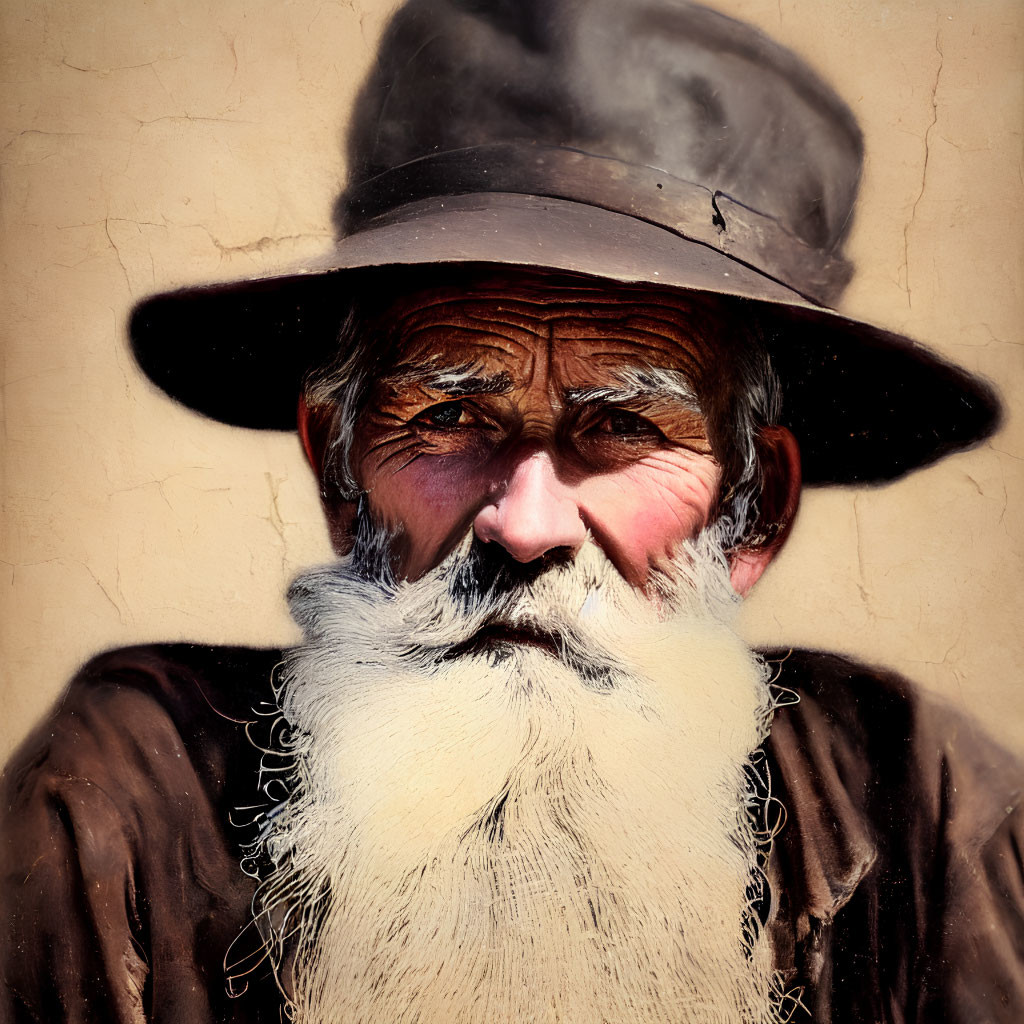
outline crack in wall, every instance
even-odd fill
[[[910,282],[909,235],[914,223],[919,204],[924,194],[931,151],[931,134],[938,122],[938,112],[937,93],[944,62],[944,54],[940,44],[940,33],[936,32],[934,47],[939,56],[931,93],[932,119],[924,133],[924,157],[919,190],[911,208],[910,214],[903,231],[904,249],[903,261],[904,285],[907,296],[908,308],[912,308],[912,291]]]
[[[301,233],[274,237],[272,236],[264,236],[251,242],[233,246],[226,245],[220,242],[213,234],[208,232],[214,245],[222,255],[237,254],[247,254],[257,252],[261,252],[287,242],[322,237],[320,232]]]
[[[104,230],[109,243],[114,252],[125,279],[129,294],[133,294],[133,292],[128,270],[121,256],[120,250],[113,238],[110,231],[110,217],[104,218]]]
[[[288,545],[285,530],[285,521],[282,516],[279,507],[280,487],[287,480],[287,476],[278,479],[269,471],[264,474],[271,496],[270,516],[265,517],[279,536],[281,556],[281,575],[287,575],[287,565]]]
[[[856,550],[858,570],[857,585],[862,602],[870,617],[874,614],[870,606],[871,594],[866,582],[866,577],[859,506],[860,494],[854,496],[852,505],[854,518],[856,537]]]

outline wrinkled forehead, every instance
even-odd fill
[[[461,281],[413,288],[396,297],[377,317],[387,337],[392,364],[479,361],[506,363],[535,356],[539,346],[548,345],[553,358],[572,361],[666,367],[698,374],[714,356],[725,317],[713,298],[694,293],[619,284],[538,272],[521,271],[490,274]]]

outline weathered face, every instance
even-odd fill
[[[712,355],[696,310],[674,297],[518,282],[477,288],[468,294],[432,288],[400,300],[389,316],[393,345],[383,373],[374,381],[356,428],[350,464],[377,520],[398,530],[397,570],[412,579],[438,564],[471,527],[481,540],[503,546],[517,561],[529,562],[556,548],[577,549],[589,531],[624,578],[643,587],[652,568],[664,567],[682,541],[693,537],[707,524],[715,506],[721,475],[695,391]]]

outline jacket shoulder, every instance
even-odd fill
[[[77,672],[53,708],[15,752],[3,773],[8,807],[33,779],[37,785],[42,777],[94,780],[114,774],[126,761],[138,764],[159,762],[165,754],[191,757],[201,772],[235,743],[247,723],[258,720],[262,702],[272,700],[271,677],[281,651],[191,644],[151,644],[116,649],[96,655]]]
[[[821,763],[834,762],[844,776],[869,787],[929,776],[938,784],[956,775],[966,783],[973,779],[970,795],[976,818],[983,807],[995,811],[994,822],[1005,816],[1007,803],[1018,804],[1024,791],[1024,764],[991,737],[971,716],[936,695],[928,693],[898,673],[837,654],[816,651],[794,650],[765,653],[780,705],[773,724],[771,744],[776,747],[799,746]]]

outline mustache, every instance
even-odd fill
[[[385,657],[428,675],[459,659],[484,658],[494,667],[515,658],[514,666],[540,665],[542,656],[550,656],[577,676],[585,686],[605,690],[632,675],[638,646],[679,615],[729,623],[739,601],[729,581],[729,566],[722,541],[712,526],[682,545],[671,566],[651,573],[646,593],[634,588],[621,576],[601,547],[589,536],[578,550],[558,547],[527,563],[517,561],[498,543],[481,541],[470,529],[441,563],[414,581],[397,578],[394,556],[402,535],[374,520],[364,497],[357,508],[353,549],[341,562],[299,576],[288,593],[292,614],[310,642],[329,640],[332,628],[343,628],[350,638],[350,649],[359,648],[369,662]]]
[[[616,675],[626,669],[596,635],[589,621],[607,590],[619,582],[608,560],[591,541],[581,553],[558,548],[527,564],[515,560],[499,545],[470,538],[460,552],[442,566],[446,598],[464,635],[435,648],[428,630],[420,630],[416,638],[425,657],[435,653],[442,660],[484,654],[493,665],[504,663],[517,651],[536,649],[558,659],[592,689],[606,689],[614,685]]]
[[[585,685],[606,690],[625,666],[595,636],[588,622],[610,589],[629,589],[598,546],[589,540],[582,552],[558,547],[527,563],[517,561],[499,544],[483,542],[471,533],[435,568],[416,581],[397,580],[393,566],[396,532],[376,524],[362,505],[358,511],[353,549],[347,561],[303,575],[293,583],[288,596],[293,613],[310,635],[315,634],[316,608],[330,609],[333,593],[338,601],[362,596],[369,604],[383,601],[402,610],[400,628],[381,638],[401,660],[425,669],[465,657],[483,656],[494,666],[529,650],[549,654],[579,676]]]
[[[527,563],[516,560],[499,544],[481,541],[471,532],[445,561],[455,560],[449,569],[449,596],[462,607],[469,609],[479,602],[532,585],[542,576],[556,568],[571,568],[575,553],[569,548],[556,548]],[[354,528],[354,539],[349,563],[352,573],[361,580],[394,592],[399,583],[394,570],[394,553],[401,535],[401,530],[377,523],[370,512],[364,495],[359,501]]]

